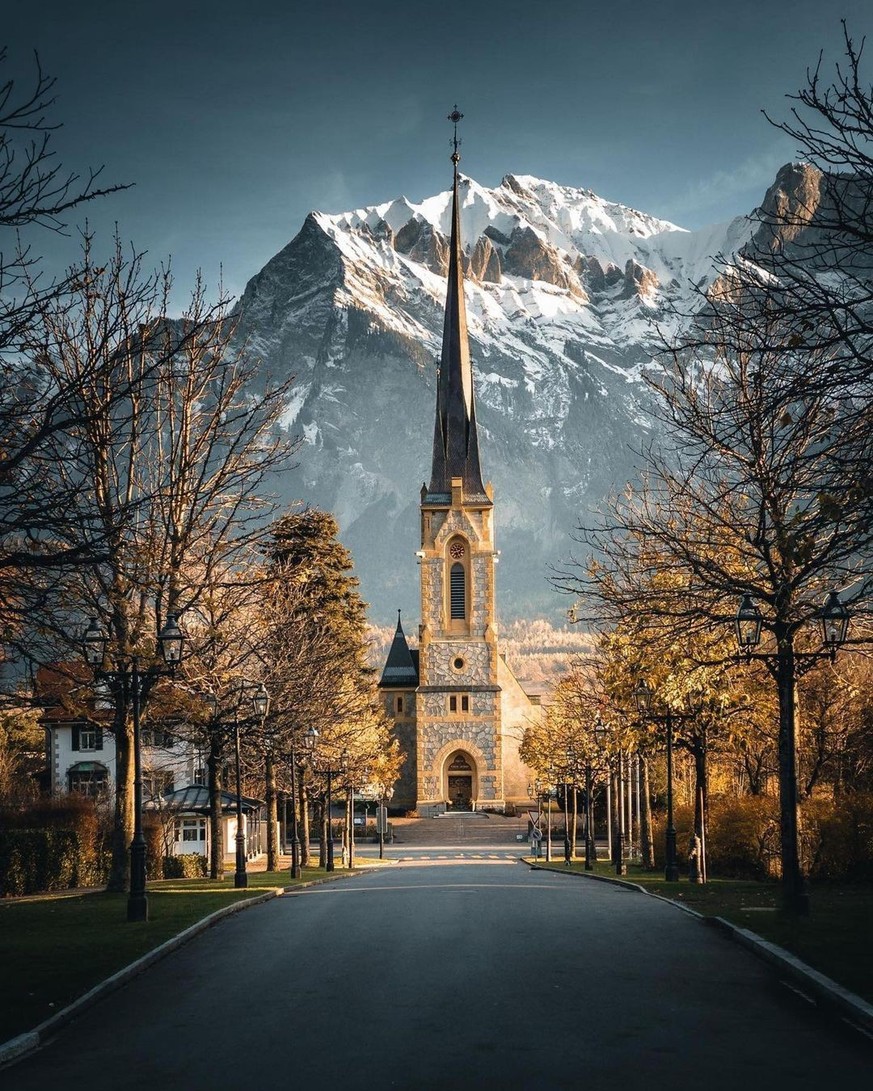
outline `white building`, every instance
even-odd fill
[[[166,851],[175,855],[194,853],[209,854],[208,816],[209,812],[206,770],[202,752],[196,744],[162,728],[145,727],[141,731],[144,809],[158,813],[167,823]],[[96,800],[113,798],[116,777],[116,751],[114,734],[100,725],[101,718],[109,722],[112,706],[98,690],[93,701],[93,713],[87,719],[70,715],[61,704],[46,709],[43,718],[46,735],[46,750],[51,795],[58,796],[71,791]],[[262,853],[261,819],[262,801],[241,797],[248,857]],[[237,829],[236,796],[224,791],[222,798],[224,856],[234,856]],[[70,690],[73,684],[67,674],[43,668],[37,674],[37,686],[40,693],[51,698]]]

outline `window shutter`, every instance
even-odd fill
[[[95,738],[96,739],[95,748],[97,750],[103,750],[103,732],[99,725],[96,729],[96,733]]]
[[[450,571],[450,619],[464,619],[466,615],[465,570],[462,564],[454,563]]]
[[[73,751],[80,751],[80,725],[74,724],[71,729],[72,737],[71,747]]]

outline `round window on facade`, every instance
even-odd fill
[[[457,671],[462,671],[465,666],[465,660],[461,657],[455,657],[452,664],[453,668]]]

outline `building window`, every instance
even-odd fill
[[[395,701],[396,711],[398,714],[402,714],[404,711],[404,700],[402,696],[397,696]]]
[[[466,573],[464,567],[461,563],[454,563],[450,570],[450,616],[452,620],[464,620],[466,616]]]
[[[97,729],[93,727],[89,726],[80,728],[79,733],[79,750],[97,750]]]
[[[206,838],[206,819],[202,818],[183,818],[177,820],[175,830],[175,840],[178,842],[205,842]]]
[[[174,739],[172,734],[162,729],[143,728],[141,731],[141,745],[149,747],[170,748],[174,745]]]
[[[449,709],[450,713],[456,713],[458,706],[457,698],[454,694],[449,697]]]
[[[199,786],[205,786],[207,782],[207,778],[206,777],[207,771],[205,767],[201,765],[196,765],[193,769],[191,780],[192,785]]]
[[[143,799],[156,801],[161,799],[166,792],[172,792],[174,788],[174,773],[169,770],[151,770],[143,772]]]
[[[456,714],[460,711],[462,713],[468,713],[470,710],[470,697],[466,694],[461,695],[451,694],[448,699],[448,709],[450,714]]]
[[[79,794],[91,798],[99,798],[108,795],[108,770],[98,763],[84,762],[70,768],[68,775],[70,792]]]
[[[461,712],[469,712],[470,708],[470,700],[468,695],[463,695],[461,698]]]

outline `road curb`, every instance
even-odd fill
[[[281,888],[273,888],[253,898],[246,898],[216,911],[177,934],[109,977],[35,1028],[0,1044],[0,1065],[5,1065],[36,1049],[53,1034],[85,1010],[167,955],[226,917],[270,900],[286,892]],[[319,880],[302,885],[315,885]],[[301,889],[300,885],[288,889]]]
[[[662,895],[649,891],[641,885],[622,879],[582,872],[567,872],[533,863],[521,856],[520,860],[532,870],[538,870],[602,882],[634,890],[656,899],[699,919],[706,925],[716,928],[759,958],[776,967],[816,1003],[833,1011],[868,1035],[873,1037],[873,1005],[807,964],[787,950],[774,944],[748,929],[736,925],[722,917],[707,917],[695,910]]]
[[[807,964],[790,952],[764,939],[748,929],[742,928],[721,917],[703,918],[706,923],[724,932],[734,941],[750,950],[758,957],[776,967],[795,982],[803,992],[810,994],[816,1003],[832,1009],[869,1035],[873,1037],[873,1005]]]

